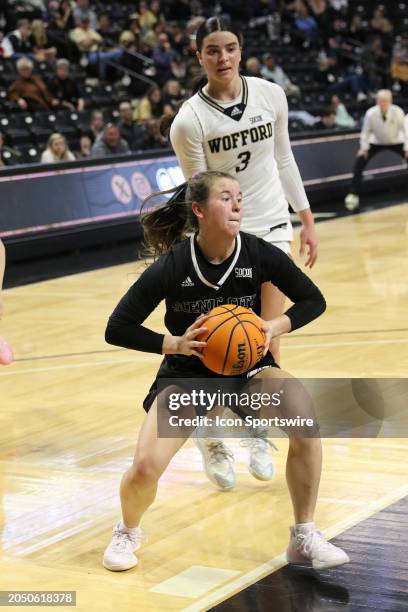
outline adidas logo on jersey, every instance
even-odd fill
[[[188,275],[185,280],[181,283],[181,287],[190,287],[194,286],[194,283]]]
[[[242,114],[242,110],[240,110],[236,105],[232,110],[230,114],[231,117],[236,116],[238,114]]]

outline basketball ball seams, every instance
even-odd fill
[[[208,330],[197,336],[197,340],[206,341],[206,345],[201,351],[203,364],[215,373],[225,376],[234,376],[239,375],[247,371],[261,358],[263,350],[265,337],[261,327],[261,321],[250,309],[234,304],[221,304],[208,312],[207,321],[203,324]]]
[[[230,332],[228,343],[226,349],[223,365],[222,369],[222,373],[224,373],[227,360],[228,360],[228,356],[231,345],[231,344],[235,330],[240,326],[240,323],[239,319]],[[248,340],[249,342],[249,338],[247,338]]]

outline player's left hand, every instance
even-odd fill
[[[302,257],[306,251],[307,258],[304,266],[312,268],[315,263],[317,259],[318,245],[317,237],[314,225],[307,226],[303,225],[300,234],[300,246],[299,253]]]

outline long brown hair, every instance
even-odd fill
[[[217,171],[205,171],[195,175],[186,182],[177,187],[165,191],[152,193],[143,202],[141,206],[141,223],[143,228],[145,240],[152,254],[156,257],[167,251],[171,246],[185,237],[187,233],[198,229],[197,217],[193,214],[191,206],[194,201],[204,207],[209,198],[211,188],[216,180],[222,178],[237,180],[229,174]],[[165,204],[159,206],[152,211],[143,213],[143,210],[151,200],[169,194],[173,194]]]

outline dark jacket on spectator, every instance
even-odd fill
[[[11,84],[8,91],[9,99],[16,102],[19,98],[23,98],[31,108],[40,107],[48,110],[51,106],[53,99],[44,82],[40,77],[32,76],[28,79],[18,78]]]
[[[78,86],[75,80],[69,77],[65,79],[61,79],[57,76],[54,76],[49,83],[48,88],[52,95],[60,101],[67,101],[75,105],[77,104],[79,98],[81,97]]]
[[[94,158],[108,157],[113,155],[126,154],[130,152],[127,142],[122,139],[119,141],[118,145],[114,148],[108,146],[103,138],[96,140],[91,150],[91,157]]]

